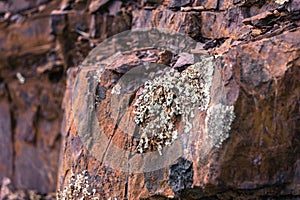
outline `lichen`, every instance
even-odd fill
[[[134,119],[135,123],[141,126],[141,134],[139,143],[137,149],[141,154],[151,147],[153,149],[157,149],[160,155],[162,154],[162,147],[171,145],[178,136],[178,130],[176,130],[176,123],[179,117],[179,115],[184,123],[184,132],[188,133],[192,128],[191,118],[194,118],[194,109],[197,108],[202,111],[207,110],[210,99],[210,89],[212,81],[214,69],[213,62],[213,58],[207,58],[202,61],[188,67],[188,68],[181,72],[172,69],[164,75],[151,81],[147,81],[144,85],[143,91],[135,103]]]
[[[17,71],[16,76],[20,84],[24,84],[25,83],[25,79],[23,75],[19,72],[18,73]]]
[[[112,89],[111,94],[115,94],[119,95],[121,92],[121,86],[118,84],[116,84]]]
[[[276,3],[282,5],[286,3],[287,2],[289,2],[289,0],[275,0]]]
[[[81,173],[76,175],[72,173],[68,182],[68,184],[62,191],[58,189],[57,195],[57,199],[62,200],[73,200],[77,199],[84,200],[98,200],[98,197],[95,196],[96,192],[96,188],[92,188],[91,184],[89,180],[90,178],[88,173],[89,172],[85,170]]]
[[[234,107],[232,106],[226,106],[221,104],[217,104],[209,107],[207,111],[206,124],[207,133],[206,136],[205,141],[215,147],[219,148],[223,142],[224,141],[229,137],[229,132],[231,128],[231,124],[233,121],[235,117],[234,112]]]

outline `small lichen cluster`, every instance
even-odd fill
[[[276,3],[282,5],[286,3],[287,2],[289,2],[289,0],[275,0]]]
[[[171,145],[178,136],[178,132],[176,129],[176,122],[179,116],[184,124],[184,132],[187,133],[191,130],[192,126],[190,119],[194,117],[194,109],[197,108],[203,111],[207,109],[210,99],[210,90],[214,68],[211,62],[211,59],[206,59],[205,62],[197,63],[188,67],[188,68],[181,73],[173,69],[167,72],[163,76],[156,78],[152,81],[145,82],[143,90],[134,105],[135,107],[134,116],[135,123],[141,126],[141,135],[137,150],[141,153],[150,148],[157,149],[160,155],[162,154],[162,147]]]
[[[77,199],[84,200],[98,200],[98,197],[95,197],[96,191],[96,189],[92,187],[89,181],[89,177],[88,173],[85,169],[84,171],[76,176],[74,175],[76,174],[72,173],[67,185],[64,189],[63,191],[59,190],[58,189],[57,195],[57,199],[62,200],[73,200]]]
[[[116,84],[112,89],[111,94],[115,94],[119,95],[121,92],[121,86],[118,84]]]
[[[219,148],[225,139],[226,140],[229,136],[229,132],[231,128],[231,124],[233,121],[235,117],[234,112],[234,107],[232,106],[226,106],[221,104],[217,104],[209,107],[207,111],[206,124],[207,130],[207,134],[205,140],[211,144],[213,146]]]

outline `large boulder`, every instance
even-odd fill
[[[179,55],[185,55],[180,51],[203,52],[198,43],[179,34],[170,33],[156,34],[155,30],[137,31],[121,34],[117,38],[109,39],[94,49],[79,68],[70,71],[69,82],[74,87],[66,92],[64,104],[66,109],[65,122],[63,129],[65,134],[59,176],[60,195],[72,194],[85,195],[79,190],[74,191],[75,177],[84,172],[89,184],[87,190],[93,198],[108,199],[155,199],[179,197],[185,199],[197,199],[205,197],[220,198],[241,198],[294,195],[299,195],[299,102],[299,68],[300,30],[296,28],[266,38],[241,42],[226,42],[213,50],[215,56],[195,53],[186,60],[181,62],[181,68],[173,68],[179,61]],[[161,65],[162,56],[170,54],[159,48],[163,46],[171,52],[172,59]],[[136,44],[143,40],[144,49]],[[124,45],[132,51],[124,51]],[[174,40],[182,46],[173,45]]]

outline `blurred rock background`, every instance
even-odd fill
[[[288,97],[292,111],[281,110],[286,113],[284,120],[289,122],[278,127],[283,131],[280,137],[275,137],[277,154],[289,159],[287,163],[279,162],[273,167],[282,167],[281,171],[286,173],[275,175],[280,180],[273,182],[274,174],[269,174],[270,179],[258,176],[256,181],[266,180],[266,185],[288,181],[295,195],[299,195],[300,174],[299,143],[299,91],[299,46],[300,4],[299,0],[267,0],[261,1],[251,0],[123,0],[8,0],[0,2],[0,177],[2,188],[2,196],[9,189],[33,190],[37,193],[46,194],[56,191],[60,149],[62,140],[61,131],[64,110],[62,103],[66,87],[68,69],[77,67],[94,47],[106,38],[131,28],[152,27],[167,28],[187,34],[200,44],[199,51],[212,54],[228,52],[228,62],[240,66],[238,62],[254,63],[243,71],[239,68],[243,81],[239,84],[229,81],[231,91],[241,87],[244,97],[239,100],[239,107],[249,105],[255,107],[249,96],[257,94],[256,102],[259,95],[270,95],[282,92],[282,98]],[[251,161],[252,165],[276,158],[256,154],[254,145]],[[277,83],[276,77],[282,77],[289,68],[287,75],[281,83],[279,91],[273,86]],[[242,158],[232,157],[227,160],[245,165],[250,164]],[[262,58],[270,65],[268,74],[260,68],[263,64]],[[290,133],[286,142],[292,142],[289,147],[281,143],[283,135]],[[270,102],[262,100],[262,108],[273,109]],[[260,112],[247,115],[247,110],[240,116],[251,117],[260,116]],[[292,95],[283,92],[289,89],[289,83],[294,91]],[[265,117],[264,119],[271,128],[272,118]],[[241,120],[241,124],[249,128],[257,122],[246,124]],[[254,183],[244,183],[243,187],[250,189]],[[234,177],[227,172],[222,175],[227,179]],[[273,171],[272,167],[268,165],[264,170]],[[236,176],[240,177],[247,172],[239,172]],[[257,169],[252,176],[262,173]],[[241,132],[245,133],[249,130],[245,127]],[[235,152],[239,150],[242,146],[236,146]],[[277,132],[271,129],[264,132]],[[229,186],[233,187],[236,182],[232,182]],[[266,111],[266,116],[273,115]],[[24,199],[31,195],[26,193]],[[236,58],[237,52],[242,53]]]
[[[30,189],[42,193],[55,192],[58,164],[58,157],[61,141],[60,131],[63,113],[61,105],[66,85],[66,73],[68,68],[77,66],[83,60],[90,50],[105,38],[131,28],[131,12],[133,6],[138,6],[137,2],[105,1],[85,1],[78,0],[74,1],[40,0],[11,0],[7,1],[0,1],[0,150],[0,181],[5,177],[9,178],[16,189]]]

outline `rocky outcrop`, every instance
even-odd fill
[[[95,44],[107,37],[130,28],[130,18],[125,9],[123,15],[119,14],[120,8],[120,3],[109,3],[111,14],[103,13],[91,13],[87,10],[88,2],[84,1],[54,1],[0,1],[0,118],[0,134],[1,138],[0,143],[1,150],[0,155],[0,179],[9,178],[12,193],[15,189],[33,190],[42,194],[56,191],[57,174],[61,136],[61,126],[63,111],[61,106],[65,89],[66,73],[68,68],[79,64]]]
[[[170,33],[142,32],[126,33],[104,43],[94,49],[78,69],[70,71],[69,83],[74,82],[73,89],[66,92],[64,104],[67,109],[64,128],[65,134],[59,178],[59,188],[63,189],[69,182],[71,173],[79,174],[86,169],[91,188],[95,189],[97,197],[101,199],[166,199],[170,198],[191,199],[210,198],[214,199],[285,198],[299,198],[299,92],[299,54],[300,44],[298,39],[300,35],[298,10],[291,5],[297,6],[296,1],[267,1],[263,3],[256,1],[240,1],[228,2],[224,1],[190,2],[181,1],[176,5],[171,1],[166,3],[145,1],[146,8],[133,12],[133,28],[153,27],[172,30],[183,33],[193,38],[194,44]],[[200,101],[200,109],[193,110],[193,114],[184,107],[179,106],[187,104],[190,110],[195,106],[188,99],[189,85],[168,99],[169,84],[180,90],[180,81],[172,83],[172,72],[178,80],[194,81],[185,76],[198,67],[202,75],[207,70],[214,70],[212,75],[203,75],[199,99],[209,97],[209,102],[206,106],[204,101]],[[157,106],[166,106],[160,113],[168,112],[166,123],[174,128],[167,129],[155,129],[151,124],[151,119],[159,127],[165,118],[156,121],[155,110]],[[162,46],[172,52],[172,59],[162,59],[161,55],[171,55],[163,51]],[[185,95],[186,100],[177,105],[176,100],[180,99],[180,95]],[[154,77],[165,70],[170,71],[154,80]],[[153,63],[144,69],[140,65],[147,62]],[[145,132],[151,126],[157,133]],[[180,110],[173,115],[169,113],[172,109]],[[124,51],[123,44],[132,51]],[[178,39],[176,45],[172,44],[174,38]],[[143,48],[138,45],[139,41],[143,41]],[[171,137],[178,138],[174,140],[167,139]],[[181,52],[182,48],[188,52]]]
[[[0,178],[2,182],[2,195],[15,189],[27,189],[42,193],[55,192],[58,172],[58,188],[65,193],[64,187],[75,183],[71,177],[86,176],[90,185],[85,190],[99,199],[165,199],[169,198],[196,199],[209,197],[215,199],[248,198],[298,198],[300,189],[299,132],[299,34],[299,0],[238,1],[220,0],[195,1],[188,0],[174,1],[168,0],[118,1],[53,0],[49,1],[0,1],[0,148]],[[143,90],[144,79],[152,78],[144,75],[139,77],[138,87],[130,89],[131,73],[141,74],[139,66],[151,62],[149,74],[157,71],[157,65],[167,70],[173,68],[181,73],[195,63],[204,62],[208,55],[211,60],[209,66],[214,69],[209,104],[205,109],[195,111],[190,134],[184,133],[183,114],[177,114],[170,121],[179,132],[179,139],[174,140],[169,150],[164,146],[161,157],[155,145],[145,150],[148,160],[164,164],[155,170],[139,156],[137,149],[140,139],[138,128],[145,125],[135,123],[134,104]],[[167,29],[184,34],[180,39],[190,52],[180,52],[175,44],[170,49],[172,53],[150,47],[158,41],[167,47],[170,35],[150,40],[148,36],[140,38],[148,48],[137,48],[118,55],[112,47],[122,48],[124,43],[102,43],[104,39],[129,29],[146,27]],[[101,128],[102,136],[109,137],[108,144],[102,139],[97,145],[81,135],[84,129],[90,134],[97,125]],[[117,84],[125,84],[132,93],[124,95],[121,87],[119,97]],[[95,118],[84,118],[91,115],[78,115],[78,110],[96,112]],[[93,52],[86,58],[91,49],[101,43],[106,45]],[[122,156],[131,167],[120,165]],[[81,103],[82,99],[98,103],[89,105]],[[135,38],[127,37],[127,44],[134,44]],[[227,120],[233,107],[234,121]],[[20,196],[30,197],[28,192],[20,192]],[[83,85],[87,77],[91,77],[89,84]],[[114,152],[113,146],[117,146],[122,152]],[[129,169],[134,169],[140,173],[128,173]],[[134,153],[124,155],[123,150]],[[177,140],[184,142],[175,146]],[[120,104],[126,101],[130,106]],[[116,114],[125,114],[118,118]],[[58,164],[59,149],[61,150]]]

